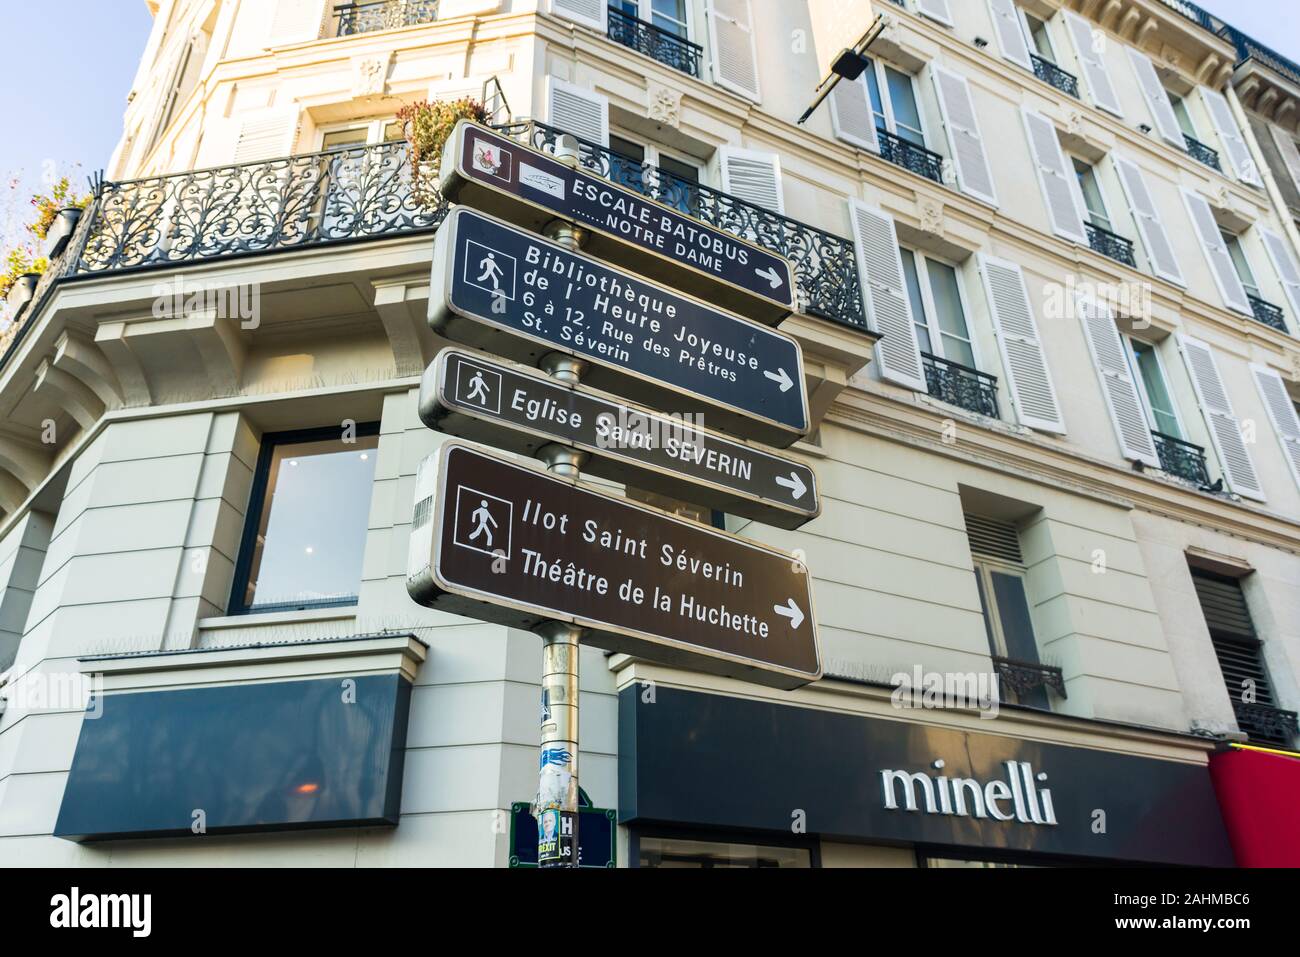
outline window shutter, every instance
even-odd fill
[[[753,16],[751,0],[709,0],[707,15],[714,81],[721,86],[757,102],[760,98]]]
[[[916,0],[916,8],[918,13],[931,19],[950,27],[954,25],[949,7],[948,0]]]
[[[1233,171],[1239,180],[1255,186],[1262,186],[1254,161],[1233,115],[1227,100],[1222,93],[1201,86],[1201,93],[1212,122],[1229,160]]]
[[[240,125],[235,149],[234,164],[257,162],[291,155],[295,147],[298,128],[298,111],[296,106],[289,108],[276,108],[257,118],[243,120]]]
[[[278,0],[271,26],[269,46],[277,46],[311,41],[321,38],[325,14],[325,0]]]
[[[919,345],[906,287],[894,222],[890,216],[855,199],[849,198],[849,213],[866,314],[871,328],[883,336],[876,346],[876,358],[881,377],[920,392],[928,391],[920,356]]]
[[[548,116],[550,125],[584,140],[604,147],[608,147],[608,118],[609,106],[607,97],[593,91],[553,77],[548,77]]]
[[[874,116],[863,79],[854,80],[841,79],[836,85],[830,97],[830,107],[833,130],[836,137],[855,146],[873,152],[880,152]]]
[[[1185,285],[1181,270],[1153,199],[1140,170],[1133,162],[1117,155],[1112,155],[1113,161],[1123,187],[1145,251],[1153,272],[1160,277],[1180,285]]]
[[[1296,483],[1300,488],[1300,417],[1280,375],[1272,369],[1259,365],[1251,365],[1258,389]]]
[[[1065,428],[1033,317],[1021,269],[1014,263],[979,254],[979,266],[1008,383],[1008,390],[1020,423],[1033,429],[1064,434]]]
[[[1091,356],[1099,378],[1113,425],[1124,457],[1130,460],[1138,460],[1154,468],[1160,468],[1160,462],[1143,405],[1126,356],[1126,346],[1120,336],[1109,307],[1081,293],[1077,298],[1078,309]]]
[[[1029,48],[1015,0],[987,0],[1000,50],[1004,58],[1028,70],[1033,69]]]
[[[1089,22],[1073,12],[1066,10],[1063,14],[1092,101],[1095,106],[1123,119],[1122,109],[1107,69],[1102,52],[1106,41],[1103,35],[1099,37],[1094,35],[1094,28]]]
[[[958,74],[933,65],[931,71],[938,99],[942,119],[961,190],[969,195],[995,206],[997,201],[992,177],[967,80]]]
[[[553,15],[591,28],[603,33],[607,31],[608,0],[551,0],[551,11]]]
[[[723,191],[754,205],[780,214],[784,214],[784,207],[779,156],[773,153],[741,149],[725,145],[718,148],[718,161],[721,177],[721,187]]]
[[[1300,192],[1300,149],[1297,145],[1296,141],[1288,131],[1277,125],[1270,125],[1271,132],[1286,168],[1297,191]]]
[[[1260,226],[1259,231],[1265,247],[1283,288],[1290,308],[1290,318],[1289,327],[1293,333],[1300,329],[1300,271],[1285,239],[1282,236]]]
[[[1265,498],[1229,398],[1220,376],[1212,350],[1203,342],[1179,333],[1178,341],[1196,393],[1201,411],[1229,487],[1234,493],[1263,502]]]
[[[1084,245],[1088,244],[1082,211],[1079,206],[1077,184],[1074,170],[1061,149],[1054,124],[1046,117],[1027,108],[1022,108],[1022,116],[1042,192],[1054,233]]]
[[[1234,264],[1208,202],[1196,193],[1184,188],[1182,192],[1185,205],[1196,229],[1208,264],[1225,305],[1229,308],[1249,316],[1254,315]]]
[[[1129,46],[1127,52],[1139,85],[1155,122],[1155,127],[1165,141],[1181,150],[1186,148],[1184,137],[1168,95],[1158,75],[1152,62],[1143,52]]]

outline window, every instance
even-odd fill
[[[1088,214],[1089,221],[1095,226],[1110,232],[1114,232],[1102,192],[1093,166],[1073,157],[1073,163],[1080,188]]]
[[[810,848],[793,846],[775,846],[644,836],[638,840],[638,866],[650,868],[724,868],[728,869],[749,868],[808,868],[813,867]]]
[[[230,610],[232,614],[303,609],[356,603],[360,579],[378,442],[378,423],[356,427],[356,434],[346,441],[338,427],[311,431],[267,434],[263,439],[237,566]]]
[[[1130,366],[1142,396],[1149,424],[1153,430],[1177,439],[1185,439],[1181,425],[1156,347],[1152,344],[1135,339],[1128,339]]]
[[[863,74],[877,128],[893,134],[916,145],[927,146],[916,95],[913,77],[879,61],[868,61],[869,65]]]
[[[1221,234],[1230,256],[1237,274],[1247,295],[1256,299],[1262,299],[1258,286],[1247,259],[1239,237],[1221,229]]]
[[[950,265],[900,246],[901,258],[921,351],[973,369],[977,367],[973,344],[966,320],[965,303],[956,269]]]
[[[690,39],[690,16],[688,0],[616,0],[613,6],[622,13],[649,23],[665,32],[683,39]]]
[[[403,139],[402,123],[394,119],[388,118],[334,127],[323,131],[320,150],[326,150],[350,146],[384,143]]]
[[[1183,98],[1171,92],[1166,91],[1180,128],[1185,135],[1195,140],[1200,139],[1197,135],[1195,126],[1192,121],[1190,113]]]
[[[1240,580],[1193,567],[1191,575],[1231,702],[1240,728],[1255,742],[1288,747],[1296,730],[1296,715],[1278,709],[1262,654],[1262,644],[1256,634]]]
[[[660,201],[690,215],[697,215],[699,207],[700,164],[691,158],[670,155],[654,144],[642,144],[612,132],[609,137],[610,150],[622,156],[610,157],[610,179],[633,190],[653,196]]]
[[[1035,53],[1041,58],[1054,64],[1057,62],[1045,22],[1037,17],[1025,11],[1021,11],[1025,22],[1026,32]]]

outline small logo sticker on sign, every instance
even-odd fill
[[[564,200],[566,192],[565,182],[561,179],[525,163],[520,163],[519,179],[521,184],[548,194],[560,200]]]

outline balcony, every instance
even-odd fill
[[[1217,151],[1184,133],[1187,153],[1193,158],[1205,165],[1219,172],[1222,171]]]
[[[1283,312],[1281,308],[1258,297],[1247,294],[1252,311],[1255,320],[1280,332],[1287,333]]]
[[[1246,703],[1233,699],[1233,706],[1239,727],[1254,742],[1271,744],[1290,748],[1292,737],[1297,733],[1297,713],[1258,703]]]
[[[877,128],[880,156],[890,162],[934,182],[942,184],[943,156],[880,128]]]
[[[608,36],[611,40],[652,58],[672,68],[694,77],[700,77],[703,58],[703,48],[653,24],[638,19],[611,5],[608,9]]]
[[[921,356],[929,394],[940,401],[992,418],[999,418],[996,394],[997,381],[996,377],[922,351]]]
[[[1063,698],[1067,697],[1062,668],[1034,662],[1025,662],[994,655],[992,659],[999,681],[1000,689],[1011,692],[1023,703],[1030,703],[1036,696],[1041,707],[1047,708],[1045,689],[1052,688]]]
[[[1151,432],[1162,470],[1169,475],[1182,479],[1200,488],[1206,488],[1211,484],[1207,467],[1204,448],[1178,438],[1156,431]]]
[[[1133,242],[1110,231],[1089,222],[1085,222],[1090,247],[1095,251],[1132,268],[1136,268]]]
[[[351,3],[335,7],[335,14],[338,20],[336,36],[347,36],[430,23],[437,19],[439,0],[379,0],[379,2]]]
[[[1076,99],[1079,99],[1078,82],[1076,77],[1045,58],[1030,53],[1034,74],[1041,80]]]

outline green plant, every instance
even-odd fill
[[[74,195],[69,177],[65,176],[55,183],[48,194],[37,194],[32,197],[31,204],[37,211],[36,221],[26,226],[27,230],[39,240],[43,241],[61,209],[72,207],[84,209],[91,199],[90,193],[80,196]]]
[[[48,260],[43,257],[33,258],[32,250],[28,247],[19,246],[10,250],[6,256],[0,269],[0,299],[6,297],[13,286],[20,277],[29,273],[43,274],[48,267]]]
[[[422,101],[403,107],[396,116],[402,124],[404,136],[410,146],[412,174],[418,188],[422,182],[427,164],[436,164],[439,160],[446,142],[459,119],[466,119],[485,124],[489,115],[481,102],[469,97],[448,101]],[[427,185],[436,195],[436,185]]]

